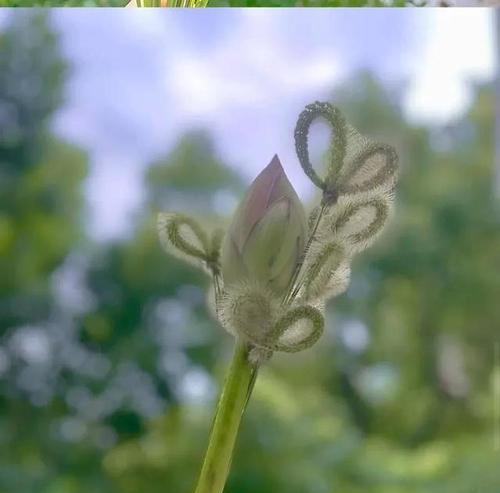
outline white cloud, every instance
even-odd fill
[[[108,11],[97,20],[94,14],[58,12],[55,16],[63,36],[65,51],[73,65],[68,102],[60,116],[56,129],[89,149],[93,165],[86,189],[92,212],[91,230],[97,238],[115,237],[127,230],[129,213],[141,202],[143,166],[155,155],[168,151],[185,129],[202,124],[209,128],[225,161],[234,165],[249,178],[255,175],[275,153],[279,154],[294,185],[304,197],[312,188],[298,165],[294,150],[293,129],[297,115],[307,102],[331,97],[333,89],[349,75],[362,68],[371,70],[384,80],[399,81],[409,76],[410,83],[405,102],[406,111],[414,119],[444,122],[463,111],[468,101],[467,79],[471,77],[490,77],[494,71],[491,14],[486,10],[384,10],[283,10],[278,17],[273,10],[266,9],[136,12],[131,10]]]
[[[469,82],[492,80],[495,70],[494,50],[493,15],[491,9],[433,9],[427,12],[427,36],[422,37],[422,52],[412,68],[413,75],[406,99],[406,108],[409,116],[417,121],[431,122],[435,124],[444,123],[457,117],[462,113],[470,102],[471,94]]]
[[[178,112],[182,115],[188,114],[202,117],[239,106],[247,107],[266,104],[304,90],[312,90],[332,84],[340,78],[341,70],[334,57],[331,47],[327,46],[318,49],[307,58],[295,57],[280,35],[284,28],[265,12],[258,14],[250,14],[242,13],[243,21],[227,42],[218,44],[210,51],[196,52],[180,48],[184,44],[178,42],[170,55],[169,66],[167,73],[167,86],[171,88]]]

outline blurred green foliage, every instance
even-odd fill
[[[47,291],[47,276],[65,257],[83,235],[82,225],[78,220],[82,203],[81,182],[86,173],[86,156],[82,151],[52,135],[48,127],[51,115],[60,105],[66,66],[60,55],[56,37],[48,27],[42,14],[14,16],[0,39],[0,244],[0,294],[2,301],[1,322],[5,326],[36,321],[47,312],[37,311],[50,303]]]
[[[56,37],[45,15],[21,11],[11,17],[0,38],[0,119],[0,180],[0,491],[7,493],[176,493],[189,492],[196,478],[213,411],[213,400],[231,350],[231,338],[212,322],[205,307],[206,280],[198,272],[162,254],[156,235],[154,214],[159,210],[177,209],[201,214],[205,222],[216,224],[230,211],[243,189],[242,179],[217,156],[210,134],[201,128],[187,133],[167,155],[151,165],[146,175],[146,203],[136,216],[133,235],[110,244],[94,245],[84,236],[82,182],[88,166],[85,153],[51,133],[48,125],[61,100],[67,70]],[[492,184],[494,95],[491,86],[476,87],[472,107],[455,125],[444,129],[413,125],[403,115],[397,91],[383,86],[369,74],[361,74],[333,98],[360,130],[381,137],[398,147],[403,162],[396,215],[388,232],[373,249],[353,265],[353,281],[347,293],[329,306],[327,333],[313,349],[293,356],[279,354],[262,371],[242,426],[227,493],[453,493],[499,493],[498,453],[493,452],[491,383],[493,350],[500,317],[500,221]]]

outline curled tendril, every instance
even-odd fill
[[[301,165],[304,171],[314,184],[323,191],[323,195],[325,203],[334,203],[338,194],[332,179],[341,169],[345,157],[347,144],[346,131],[346,122],[340,111],[335,107],[328,103],[322,102],[316,102],[306,106],[304,110],[299,116],[295,130],[295,145],[298,158]],[[327,176],[324,180],[316,172],[310,160],[308,141],[308,137],[311,124],[318,118],[324,118],[329,124],[333,131],[333,136],[330,151],[329,168]]]

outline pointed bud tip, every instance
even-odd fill
[[[281,163],[277,154],[275,154],[270,162],[263,171],[264,172],[272,174],[273,176],[277,176],[281,174],[285,174]]]
[[[275,154],[272,159],[269,165],[269,166],[273,166],[282,168],[282,167],[281,163],[277,154]]]

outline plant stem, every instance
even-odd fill
[[[212,426],[208,445],[195,493],[222,493],[228,475],[238,431],[241,419],[252,390],[256,375],[257,369],[248,362],[248,346],[241,341],[237,341],[232,361],[227,374]]]
[[[315,236],[319,225],[326,209],[326,205],[322,204],[321,208],[315,221],[315,223],[311,233],[309,237],[303,253],[299,262],[297,265],[291,280],[289,290],[283,299],[283,305],[288,303],[292,301],[297,295],[301,287],[300,282],[296,283],[298,279],[302,269],[305,259],[313,241],[315,240]]]

